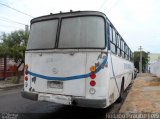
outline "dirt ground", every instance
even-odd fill
[[[160,112],[160,78],[158,78],[154,75],[146,73],[142,73],[144,74],[139,74],[137,78],[134,81],[134,83],[128,95],[119,112],[122,113],[151,113]]]

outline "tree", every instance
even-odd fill
[[[14,60],[17,64],[17,72],[19,75],[18,70],[19,72],[19,68],[24,62],[24,56],[26,55],[24,55],[27,43],[28,37],[29,35],[27,31],[26,32],[23,30],[19,30],[17,31],[11,32],[10,34],[2,33],[0,47],[0,57],[6,57],[13,58]],[[17,76],[17,83],[19,83],[19,76]]]
[[[147,65],[149,61],[148,53],[147,53],[144,51],[142,51],[142,70],[144,73],[147,67]],[[139,70],[140,54],[140,51],[135,51],[134,54],[134,62],[135,68],[137,68]]]

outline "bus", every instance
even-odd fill
[[[71,12],[52,14],[35,18],[31,20],[31,26],[29,38],[27,48],[25,52],[25,60],[24,83],[24,88],[21,93],[22,97],[32,100],[39,101],[45,101],[57,103],[67,105],[71,105],[83,107],[98,108],[106,108],[117,100],[120,100],[125,90],[129,85],[134,77],[133,55],[130,48],[104,13],[96,11],[71,11]]]

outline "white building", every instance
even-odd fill
[[[157,75],[159,78],[160,76],[160,53],[150,53],[149,56],[149,69],[151,73]]]

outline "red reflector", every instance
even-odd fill
[[[97,83],[93,80],[91,80],[90,83],[91,86],[95,86],[96,84]]]
[[[90,77],[92,79],[96,78],[96,74],[91,74]]]
[[[25,81],[28,81],[28,76],[25,76]]]

